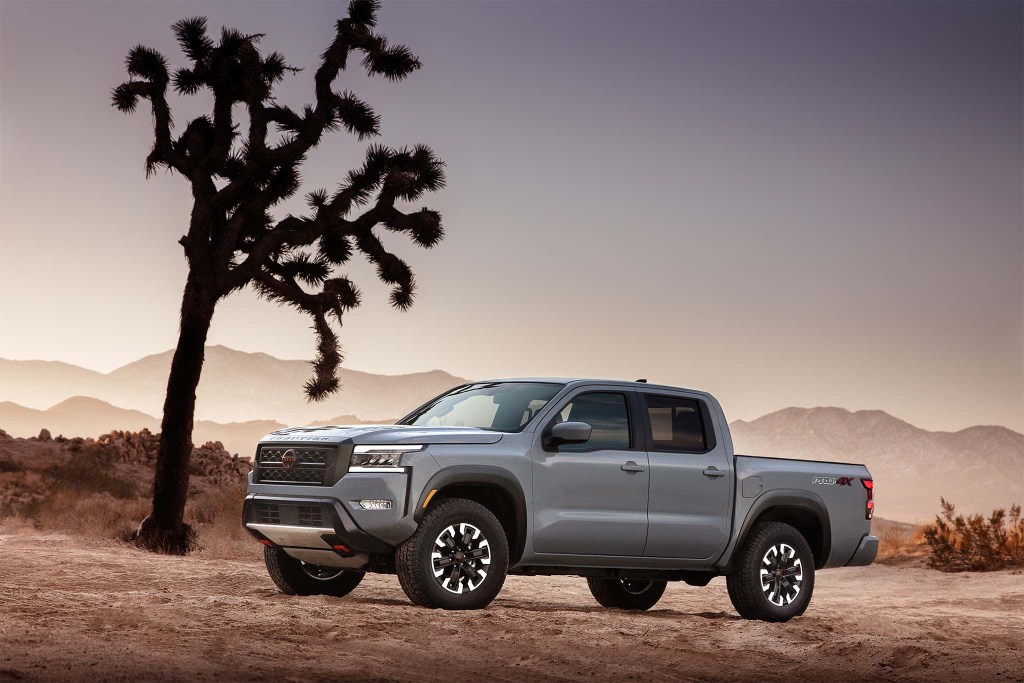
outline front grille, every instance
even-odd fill
[[[319,527],[323,526],[322,506],[315,506],[299,505],[297,512],[298,524],[302,526]]]
[[[280,506],[272,503],[256,503],[255,507],[257,522],[264,524],[280,524]]]
[[[257,462],[257,483],[271,483],[317,485],[327,484],[327,476],[336,449],[321,447],[302,447],[268,446],[261,448]]]
[[[330,519],[330,515],[322,504],[306,505],[283,503],[256,502],[254,512],[255,522],[262,524],[272,524],[318,528],[329,528],[333,526]]]

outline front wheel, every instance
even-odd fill
[[[587,578],[587,583],[594,598],[604,607],[630,610],[645,611],[654,606],[661,598],[666,588],[666,581],[625,579]]]
[[[475,501],[453,498],[440,501],[427,512],[415,533],[396,550],[396,569],[401,586],[412,602],[420,606],[453,610],[482,609],[494,599],[503,586],[508,566],[509,555],[507,539],[503,527],[490,510]]]
[[[264,547],[264,557],[268,572],[275,585],[286,595],[329,595],[339,597],[346,595],[356,588],[364,576],[364,572],[307,564],[288,555],[280,547]]]
[[[804,613],[813,593],[815,569],[813,555],[807,541],[795,527],[779,522],[769,522],[757,525],[751,532],[740,553],[735,568],[727,577],[727,586],[730,598],[738,613],[745,619],[782,622]]]

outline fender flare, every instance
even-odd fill
[[[822,529],[822,541],[820,568],[827,566],[831,551],[831,541],[832,537],[830,519],[827,507],[822,499],[816,493],[795,489],[779,489],[766,492],[754,502],[747,514],[734,541],[728,551],[729,563],[730,567],[737,549],[742,546],[758,518],[770,509],[782,507],[795,508],[809,511],[817,518]]]
[[[510,538],[510,556],[509,566],[513,566],[521,558],[525,545],[527,530],[527,509],[525,495],[518,479],[509,470],[499,467],[487,465],[454,465],[442,469],[435,473],[421,490],[413,516],[414,521],[418,524],[425,513],[425,505],[433,490],[440,492],[453,485],[480,485],[498,487],[511,498],[516,522],[516,538]]]

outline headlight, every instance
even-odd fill
[[[400,467],[403,454],[423,449],[423,445],[389,445],[385,446],[359,445],[354,448],[350,463],[350,468],[395,468]]]

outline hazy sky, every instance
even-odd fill
[[[348,367],[387,374],[441,368],[463,376],[594,375],[692,386],[718,393],[730,418],[750,418],[787,405],[880,408],[932,430],[995,422],[1024,430],[1024,107],[1021,3],[648,3],[386,2],[379,29],[418,52],[425,67],[404,83],[392,84],[349,71],[338,80],[378,108],[386,144],[429,143],[448,163],[449,188],[424,203],[443,212],[447,240],[424,252],[387,233],[387,244],[412,263],[419,286],[417,304],[405,315],[387,306],[387,291],[361,263],[348,271],[364,288],[364,307],[347,316],[342,338]],[[279,88],[279,100],[297,107],[312,98],[312,75],[345,5],[332,2],[2,2],[0,28],[0,357],[58,359],[104,370],[173,346],[185,266],[177,240],[187,225],[191,199],[182,178],[163,174],[146,181],[142,163],[152,141],[148,111],[125,117],[109,105],[109,90],[124,79],[123,56],[138,41],[162,50],[176,67],[185,64],[169,28],[176,19],[195,14],[266,36],[262,45],[306,69]],[[209,342],[293,359],[313,355],[307,319],[245,293],[220,304]],[[361,158],[361,146],[340,133],[326,139],[305,169],[306,188],[331,187]],[[174,101],[179,123],[200,112],[205,100]]]

